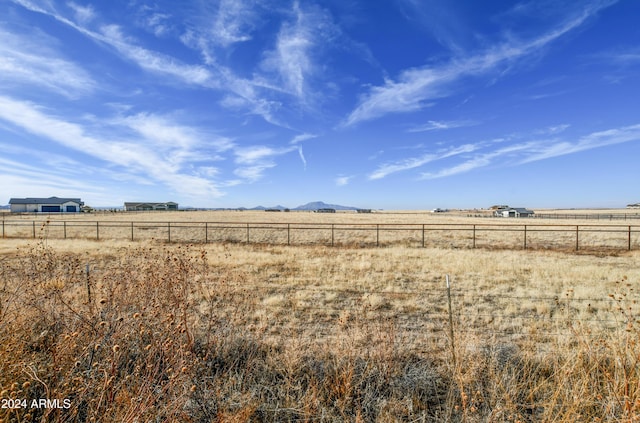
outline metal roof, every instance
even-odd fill
[[[69,202],[74,202],[83,205],[83,203],[80,198],[58,198],[60,197],[55,197],[43,198],[11,198],[8,204],[63,204]]]

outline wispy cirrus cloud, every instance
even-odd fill
[[[260,26],[261,22],[260,16],[263,11],[260,0],[221,0],[217,2],[198,2],[195,12],[189,19],[189,26],[179,37],[180,41],[186,46],[199,52],[204,61],[208,65],[220,66],[220,56],[224,57],[228,49],[233,47],[237,44],[252,40],[255,29]]]
[[[487,148],[470,155],[465,160],[435,171],[421,173],[421,179],[432,179],[446,177],[467,172],[489,166],[516,166],[557,157],[618,144],[633,142],[640,142],[640,124],[599,131],[580,137],[576,140],[556,137],[548,139],[538,139],[516,143],[494,149]],[[500,144],[488,144],[489,147]]]
[[[470,38],[470,29],[458,15],[456,5],[446,0],[396,0],[396,3],[400,6],[400,10],[408,21],[419,24],[427,29],[439,43],[453,51],[462,51],[465,43],[465,39]]]
[[[304,133],[302,134],[296,135],[290,142],[290,144],[296,144],[301,143],[307,140],[316,138],[318,135],[313,134],[309,133]]]
[[[480,124],[474,121],[469,120],[449,121],[437,121],[429,120],[426,124],[413,127],[408,129],[407,132],[413,133],[422,132],[444,130],[472,126]]]
[[[215,5],[198,4],[189,6],[196,9],[195,16],[190,16],[185,31],[179,35],[174,27],[169,31],[173,17],[154,9],[141,17],[144,27],[159,37],[173,36],[185,46],[200,53],[204,63],[185,61],[185,54],[175,55],[149,48],[143,41],[129,34],[123,25],[103,22],[103,18],[93,11],[89,20],[90,10],[71,3],[67,9],[57,9],[53,3],[40,4],[29,0],[11,0],[16,4],[36,13],[44,14],[73,29],[94,42],[110,48],[110,53],[116,52],[121,58],[156,76],[164,76],[168,84],[181,83],[222,92],[223,96],[218,104],[230,110],[259,116],[272,125],[292,129],[283,116],[291,109],[298,115],[298,109],[308,110],[324,98],[323,90],[314,89],[313,79],[318,75],[319,64],[318,53],[329,47],[340,32],[329,13],[317,6],[295,3],[292,12],[281,8],[271,12],[283,18],[273,44],[263,43],[264,50],[256,58],[253,73],[243,69],[241,74],[235,66],[220,58],[228,58],[237,44],[252,39],[252,31],[258,26],[262,25],[260,11],[266,11],[260,0],[245,2],[234,0],[223,0]],[[83,13],[86,19],[78,18]]]
[[[11,0],[33,12],[44,14],[76,30],[94,41],[108,45],[116,49],[122,56],[135,63],[145,70],[167,75],[187,83],[205,86],[217,86],[217,80],[212,77],[211,71],[202,66],[183,63],[175,58],[141,47],[130,40],[123,34],[121,29],[117,24],[102,25],[99,31],[95,31],[80,23],[76,23],[57,11],[50,5],[43,7],[28,0]]]
[[[209,58],[206,65],[185,63],[177,58],[153,51],[137,44],[131,37],[127,37],[120,26],[113,24],[101,25],[98,30],[94,30],[65,17],[50,5],[46,7],[28,0],[11,0],[15,3],[33,12],[40,13],[51,17],[59,22],[72,28],[95,42],[114,48],[124,59],[134,63],[142,69],[157,74],[166,76],[174,80],[201,87],[225,91],[229,93],[220,104],[231,109],[246,110],[250,113],[263,117],[266,121],[278,126],[288,126],[276,117],[276,113],[281,107],[281,102],[261,96],[260,89],[278,90],[277,84],[269,85],[264,81],[255,81],[239,77],[230,69],[218,64],[209,56],[207,42],[211,38],[184,35],[182,39],[186,44],[201,49],[204,56]],[[236,9],[244,10],[239,4]],[[185,41],[193,38],[191,43]],[[219,13],[230,13],[223,10]],[[214,38],[220,35],[214,33]]]
[[[3,188],[11,187],[10,196],[14,193],[29,193],[33,196],[49,197],[51,192],[55,192],[62,196],[76,197],[79,192],[86,193],[97,194],[100,190],[96,188],[96,185],[86,181],[82,178],[65,176],[57,172],[52,172],[35,166],[31,167],[20,166],[21,163],[14,161],[0,158],[0,177],[3,182]],[[6,202],[9,198],[3,198],[2,202]],[[35,185],[34,181],[39,181]]]
[[[477,149],[479,147],[469,144],[440,151],[433,153],[428,153],[418,156],[380,165],[377,169],[368,176],[368,179],[372,180],[381,179],[395,173],[418,168],[423,166],[428,163],[462,154],[471,152]]]
[[[557,125],[534,131],[530,135],[518,134],[470,144],[444,150],[440,150],[381,164],[378,168],[368,175],[369,180],[381,179],[396,173],[429,167],[435,169],[418,173],[420,179],[434,179],[452,176],[491,166],[495,167],[516,166],[603,147],[630,142],[640,142],[640,124],[594,132],[574,139],[561,135],[570,125]],[[438,165],[446,159],[447,166]]]
[[[543,129],[538,133],[552,135],[561,133],[571,127],[571,125],[569,124],[560,124],[556,125],[553,125]]]
[[[247,182],[255,182],[263,177],[265,171],[276,166],[274,158],[299,150],[298,146],[294,146],[283,148],[276,148],[260,145],[255,145],[251,146],[239,146],[233,149],[233,153],[235,157],[234,161],[238,166],[234,171],[235,175],[243,179]]]
[[[310,86],[309,80],[320,70],[316,60],[317,53],[332,43],[338,36],[340,31],[334,24],[331,16],[318,6],[303,6],[295,0],[291,14],[291,18],[283,22],[278,34],[274,49],[266,52],[261,68],[268,72],[275,72],[278,79],[270,84],[284,86],[286,92],[296,97],[304,104],[313,102],[310,94],[321,95],[313,90]],[[269,78],[269,75],[262,75],[261,78]]]
[[[94,8],[90,5],[86,6],[80,5],[74,2],[68,2],[67,4],[74,12],[75,17],[76,21],[83,23],[87,23],[91,21],[95,18],[95,12]]]
[[[26,193],[30,196],[41,197],[49,197],[53,192],[60,196],[70,197],[87,196],[92,199],[92,205],[103,205],[116,204],[122,201],[121,193],[115,191],[105,183],[111,175],[114,180],[122,181],[128,185],[134,182],[141,184],[147,184],[148,180],[136,180],[129,175],[112,175],[110,169],[99,167],[90,166],[84,163],[70,160],[66,157],[49,152],[42,152],[41,150],[22,147],[19,158],[15,160],[8,158],[0,157],[0,179],[4,182],[0,188],[1,194],[7,195],[3,201],[11,197]],[[33,159],[32,164],[28,165],[22,160],[26,157]],[[6,144],[0,144],[0,151],[5,151]]]
[[[44,34],[34,34],[29,38],[13,34],[0,29],[0,85],[8,89],[19,88],[24,85],[31,86],[38,86],[69,98],[73,98],[94,91],[96,84],[90,75],[80,67],[70,61],[64,59],[61,53],[45,46],[50,44]]]
[[[0,96],[0,119],[24,130],[33,135],[76,151],[86,156],[103,161],[108,166],[131,175],[143,175],[152,183],[161,183],[172,189],[195,197],[205,195],[219,198],[222,194],[216,183],[199,175],[185,167],[180,157],[192,153],[191,145],[165,145],[166,136],[161,134],[171,130],[181,132],[170,124],[161,125],[157,120],[154,125],[159,134],[156,138],[149,133],[150,127],[137,129],[142,133],[147,132],[146,136],[122,140],[123,127],[103,125],[96,132],[101,135],[94,135],[90,124],[83,124],[62,119],[31,103]]]
[[[175,122],[171,117],[148,113],[139,113],[118,117],[110,120],[109,122],[118,125],[130,128],[142,137],[142,139],[151,141],[155,148],[168,149],[191,149],[207,147],[219,152],[227,151],[234,147],[235,143],[229,138],[203,133],[194,127]]]
[[[383,85],[373,87],[362,98],[358,105],[349,115],[342,126],[348,126],[378,118],[391,113],[406,113],[420,110],[433,101],[450,95],[454,90],[453,83],[469,77],[475,77],[493,72],[507,67],[514,62],[539,51],[551,43],[584,24],[591,17],[610,5],[615,1],[593,2],[580,8],[573,16],[557,27],[535,38],[525,41],[510,40],[477,54],[458,57],[444,64],[410,69],[403,71],[396,80],[386,79]]]
[[[236,0],[221,0],[219,4],[213,25],[211,29],[212,41],[217,44],[226,47],[233,44],[241,42],[249,41],[252,37],[251,33],[258,18],[258,12],[259,8],[256,1]]]
[[[303,150],[302,145],[300,145],[299,144],[298,149],[299,156],[303,164],[305,171],[307,167],[307,163]]]
[[[425,172],[421,173],[421,179],[433,179],[456,175],[457,174],[471,171],[477,168],[488,166],[494,162],[497,158],[514,157],[527,151],[535,145],[535,143],[527,143],[523,144],[506,146],[492,151],[483,151],[469,156],[461,162],[434,172]]]
[[[634,65],[640,63],[640,48],[634,47],[629,49],[615,51],[602,54],[602,57],[606,58],[610,63],[612,62],[619,65]]]
[[[542,142],[530,148],[527,155],[522,159],[520,163],[527,163],[580,152],[612,145],[636,141],[640,141],[640,124],[639,124],[599,131],[583,136],[576,141],[566,140],[554,140],[551,142]]]
[[[143,69],[150,71],[168,75],[187,83],[208,87],[217,87],[218,84],[210,70],[200,65],[186,64],[172,57],[161,54],[139,46],[131,42],[123,35],[119,26],[115,25],[107,25],[102,28],[102,33],[98,34],[92,33],[93,38],[105,42],[114,47],[124,56],[134,62]]]
[[[339,187],[348,185],[351,181],[352,178],[353,180],[353,176],[337,176],[339,177],[335,178],[335,182],[336,186],[340,186]]]
[[[310,17],[300,7],[297,1],[294,5],[294,19],[292,23],[285,22],[279,32],[276,47],[273,51],[267,53],[267,57],[263,63],[262,67],[268,70],[273,69],[279,74],[279,78],[283,81],[287,91],[299,97],[305,96],[305,81],[308,75],[314,71],[313,63],[310,57],[310,50],[314,44],[315,33],[306,21]]]

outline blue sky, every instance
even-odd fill
[[[0,204],[12,197],[61,196],[79,197],[92,206],[120,206],[125,201],[178,201],[182,207],[294,206],[317,200],[360,207],[392,209],[485,208],[495,204],[532,207],[621,207],[640,200],[640,25],[640,2],[633,0],[530,1],[368,0],[183,0],[128,1],[0,0]]]

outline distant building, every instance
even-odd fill
[[[172,202],[157,203],[153,202],[124,202],[125,211],[174,211],[178,210],[178,203]]]
[[[357,209],[357,213],[372,213],[372,210],[370,209]]]
[[[640,203],[637,203],[633,204],[629,204],[628,203],[627,208],[640,208]]]
[[[534,215],[534,211],[523,208],[509,208],[507,209],[499,209],[494,212],[494,215],[498,217],[512,217],[519,218],[530,217]]]
[[[336,210],[332,208],[320,208],[315,211],[318,213],[336,213]]]
[[[48,198],[11,198],[9,202],[11,211],[16,213],[23,212],[48,213],[79,213],[84,205],[80,198],[66,198],[50,197]]]

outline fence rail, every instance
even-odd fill
[[[341,245],[382,246],[400,244],[423,247],[476,248],[569,249],[580,250],[587,249],[640,250],[640,225],[602,224],[526,224],[504,223],[471,224],[457,223],[394,224],[289,223],[270,223],[188,222],[56,221],[40,222],[34,221],[2,221],[2,238],[91,239],[100,240],[109,239],[137,241],[150,240],[197,243],[226,242],[296,245],[321,245],[336,246]]]
[[[614,221],[621,220],[623,221],[640,219],[640,213],[612,213],[608,214],[604,213],[585,213],[581,214],[545,213],[536,213],[531,217],[542,219],[560,219],[583,220],[591,220]]]

